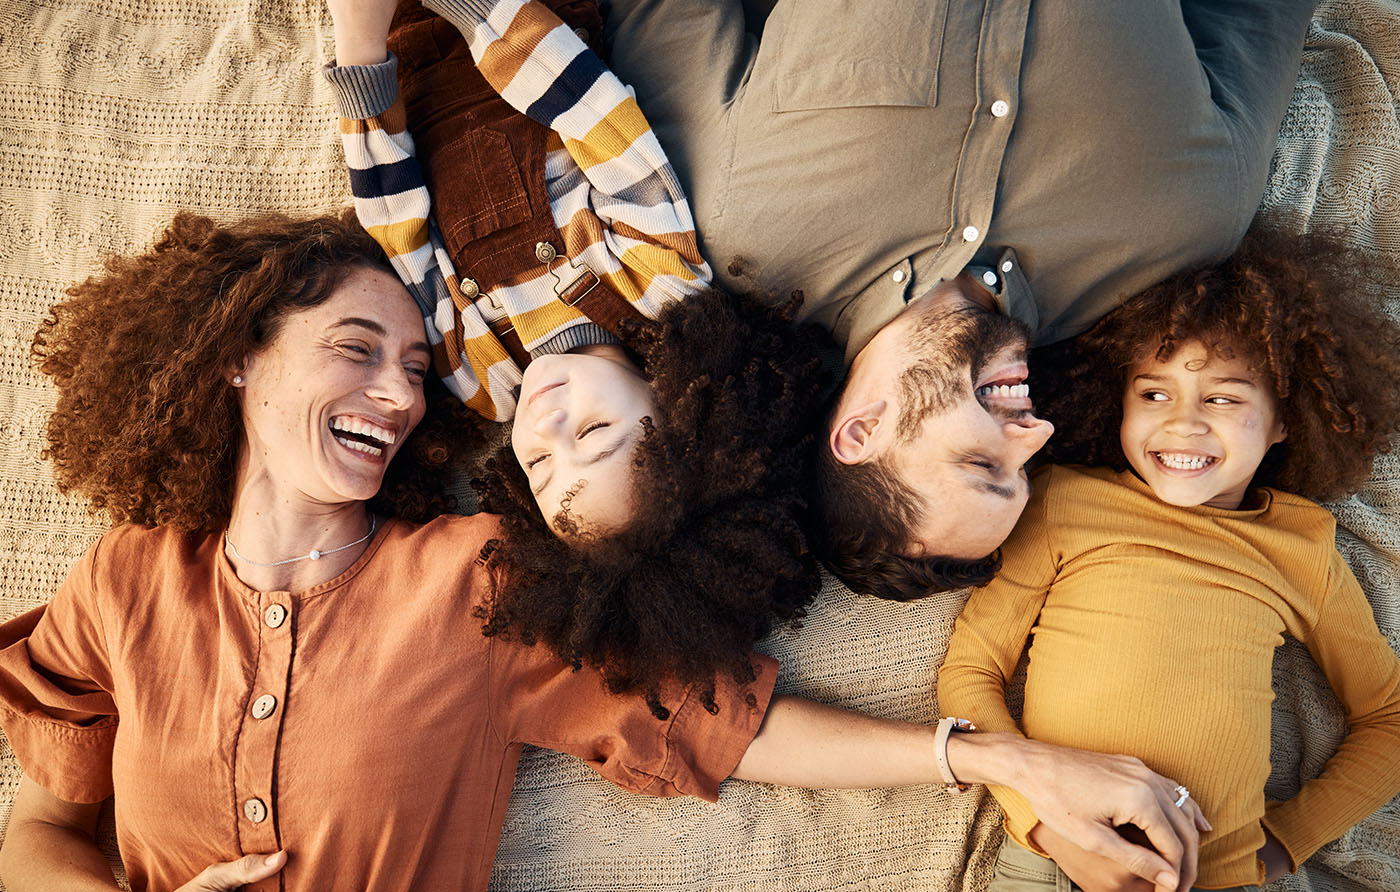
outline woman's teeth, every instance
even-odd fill
[[[396,439],[396,435],[393,431],[383,428],[363,419],[349,416],[336,416],[331,419],[330,427],[334,430],[365,436],[374,439],[384,445],[392,445]]]
[[[1203,468],[1217,461],[1216,457],[1159,452],[1154,454],[1161,463],[1170,468],[1182,470],[1194,470]]]
[[[380,427],[364,419],[348,416],[338,416],[332,418],[329,425],[337,442],[350,449],[377,457],[383,454],[384,448],[394,443],[396,438],[394,431]]]
[[[357,441],[350,440],[344,437],[336,436],[336,441],[350,449],[362,452],[372,456],[380,456],[383,452],[382,448],[373,446]]]
[[[1029,397],[1029,384],[1023,383],[1014,385],[989,385],[977,389],[976,394],[979,397],[1006,398],[1024,398]]]

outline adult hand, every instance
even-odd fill
[[[327,5],[333,19],[337,65],[379,64],[387,59],[387,37],[398,0],[328,0]]]
[[[255,883],[274,875],[285,866],[287,856],[285,851],[279,851],[269,855],[253,854],[233,861],[213,864],[207,867],[187,883],[178,888],[175,892],[222,892],[236,890],[246,884]]]
[[[1154,884],[1135,875],[1116,862],[1091,853],[1071,842],[1042,823],[1037,823],[1029,833],[1030,842],[1047,854],[1078,888],[1086,892],[1151,892]]]
[[[1186,892],[1195,881],[1200,832],[1212,829],[1195,801],[1189,797],[1177,808],[1177,783],[1152,772],[1140,760],[1127,756],[1101,754],[1026,740],[1020,783],[1012,786],[1028,800],[1035,813],[1047,827],[1089,853],[1114,861],[1154,885],[1156,892]],[[1128,823],[1140,828],[1152,848],[1129,842],[1115,830]]]

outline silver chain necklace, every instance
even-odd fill
[[[371,514],[370,518],[371,522],[369,532],[364,536],[348,544],[324,551],[312,549],[308,554],[269,563],[253,561],[241,555],[228,537],[229,532],[225,531],[224,540],[227,547],[241,562],[261,567],[272,567],[307,560],[315,561],[325,556],[345,550],[365,542],[374,534],[377,524],[377,518]]]

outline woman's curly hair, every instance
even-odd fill
[[[641,691],[658,719],[668,716],[661,697],[673,685],[695,685],[707,709],[715,711],[715,683],[729,676],[739,689],[753,681],[751,647],[778,622],[798,621],[821,584],[817,562],[805,543],[798,519],[808,506],[798,489],[822,414],[821,333],[812,326],[791,326],[800,297],[777,309],[757,301],[710,290],[673,305],[656,322],[634,323],[622,333],[655,394],[658,411],[648,422],[633,462],[636,514],[625,532],[606,536],[576,534],[563,541],[550,531],[532,496],[527,479],[507,445],[488,461],[477,484],[484,509],[503,515],[503,543],[492,556],[496,582],[489,610],[483,612],[486,633],[544,644],[568,664],[597,666],[612,692]]]
[[[270,214],[227,226],[191,213],[179,213],[153,247],[142,255],[107,259],[104,272],[68,289],[68,299],[52,307],[30,348],[39,368],[57,386],[59,402],[48,422],[46,458],[52,459],[59,490],[80,494],[115,523],[168,524],[191,531],[221,529],[230,517],[236,458],[244,436],[241,413],[226,372],[273,340],[287,315],[323,303],[354,267],[389,269],[378,246],[348,212],[306,220]],[[438,383],[429,389],[430,410],[388,471],[373,510],[422,521],[452,508],[443,483],[444,470],[465,461],[464,451],[483,440],[478,421]]]
[[[1400,324],[1387,312],[1377,287],[1400,283],[1400,267],[1394,259],[1345,245],[1325,234],[1296,235],[1256,226],[1227,260],[1176,275],[1131,299],[1075,341],[1038,351],[1033,358],[1038,410],[1057,427],[1042,456],[1052,461],[1127,468],[1119,440],[1126,373],[1131,366],[1149,355],[1166,362],[1182,344],[1199,340],[1213,355],[1247,359],[1276,394],[1287,438],[1267,453],[1252,482],[1322,500],[1337,498],[1367,478],[1375,455],[1389,450],[1400,427]]]

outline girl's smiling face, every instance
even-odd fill
[[[1120,434],[1122,448],[1130,465],[1164,503],[1186,507],[1201,505],[1230,509],[1238,508],[1268,448],[1284,439],[1285,433],[1272,387],[1237,353],[1232,359],[1212,354],[1202,343],[1193,340],[1181,346],[1165,363],[1150,355],[1130,367],[1123,396],[1123,417]]]

